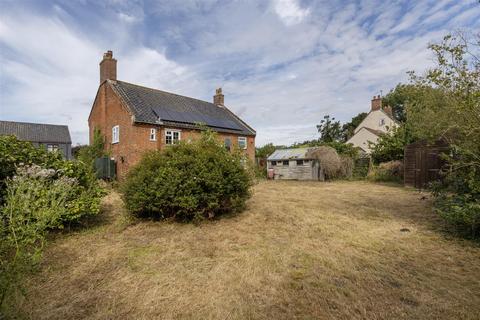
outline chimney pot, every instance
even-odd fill
[[[113,58],[113,51],[109,50],[103,54],[103,58],[101,62],[100,63],[100,84],[101,84],[108,79],[115,80],[117,79],[117,60]]]

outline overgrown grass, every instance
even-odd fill
[[[428,195],[401,188],[362,182],[327,182],[263,181],[254,187],[254,194],[243,213],[196,225],[165,222],[128,221],[119,196],[113,191],[104,201],[105,215],[108,222],[105,227],[59,236],[46,251],[42,271],[29,279],[27,299],[17,298],[15,313],[34,319],[174,319],[451,319],[478,319],[480,315],[480,247],[474,243],[448,237],[442,230],[443,225],[432,211]]]

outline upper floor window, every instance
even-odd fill
[[[54,152],[58,151],[58,145],[54,144],[48,144],[47,147],[47,151],[50,152]]]
[[[181,132],[177,130],[166,130],[165,133],[165,143],[168,145],[176,144],[177,142],[181,140]]]
[[[155,141],[157,140],[156,136],[157,130],[155,128],[151,128],[150,131],[150,141]]]
[[[383,117],[381,120],[380,118],[379,125],[380,126],[384,126],[385,124],[385,120]]]
[[[112,143],[119,143],[119,125],[115,125],[117,126],[112,127]]]
[[[247,149],[247,138],[245,137],[238,137],[238,147],[241,149]]]

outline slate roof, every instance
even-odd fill
[[[71,144],[71,139],[68,126],[64,125],[41,124],[37,123],[31,123],[7,121],[0,121],[0,135],[14,135],[20,140],[34,142],[49,143],[56,143]]]
[[[128,107],[133,115],[136,122],[154,124],[160,124],[166,126],[189,128],[198,128],[198,123],[202,123],[216,131],[248,135],[256,135],[255,131],[227,108],[223,106],[218,106],[212,103],[159,90],[145,87],[117,80],[107,80],[114,90]]]
[[[316,148],[313,147],[311,148],[299,148],[283,149],[279,149],[275,150],[275,152],[266,159],[270,161],[275,160],[279,160],[300,159],[310,159],[307,155],[307,153],[311,150]]]

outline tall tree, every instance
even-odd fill
[[[417,87],[413,84],[402,84],[400,83],[385,96],[382,100],[382,106],[392,106],[393,115],[396,120],[400,122],[406,122],[406,105],[410,102],[414,101],[418,92]]]
[[[330,115],[325,115],[323,120],[321,120],[319,125],[317,125],[317,129],[320,134],[319,142],[323,142],[327,143],[329,142],[338,141],[342,138],[342,133],[341,126],[339,121],[335,121],[335,118],[330,118]]]

